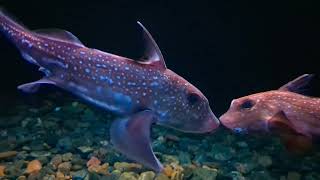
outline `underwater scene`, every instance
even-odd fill
[[[163,1],[155,2],[107,1],[70,1],[62,3],[51,1],[39,1],[25,2],[0,0],[0,82],[0,180],[164,180],[320,180],[320,73],[317,61],[320,57],[320,15],[317,4],[309,3],[229,1],[178,2]]]

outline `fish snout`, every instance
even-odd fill
[[[221,117],[220,115],[220,119],[219,117],[221,123],[223,123],[221,124],[227,128],[232,129],[235,127],[233,127],[232,118],[228,118],[230,117],[225,114],[224,113]]]
[[[206,122],[204,129],[205,129],[204,132],[211,132],[215,130],[220,126],[220,122],[218,118],[213,114],[210,116],[209,116]]]
[[[220,116],[220,118],[219,118],[223,126],[233,131],[234,133],[239,134],[247,134],[248,131],[247,128],[241,127],[240,124],[236,123],[235,122],[233,118],[230,118],[230,116],[228,116],[224,114],[225,115]]]

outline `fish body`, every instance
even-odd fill
[[[291,143],[290,141],[298,140],[293,138],[304,137],[308,141],[320,136],[320,98],[311,97],[300,94],[301,90],[306,86],[313,76],[309,74],[305,74],[286,84],[279,89],[255,94],[239,98],[232,101],[229,110],[219,118],[221,122],[224,126],[237,132],[246,132],[244,133],[257,132],[274,133],[286,139],[286,143]]]
[[[113,123],[111,130],[111,140],[117,149],[132,159],[142,163],[148,167],[158,171],[162,170],[161,164],[154,155],[150,145],[149,132],[151,124],[155,123],[187,132],[202,133],[211,131],[219,126],[219,122],[212,112],[207,99],[199,90],[183,78],[167,68],[160,50],[152,37],[142,24],[138,22],[142,30],[146,46],[145,59],[135,60],[86,47],[73,35],[68,31],[53,29],[32,31],[18,24],[0,10],[0,31],[16,46],[27,61],[38,66],[40,71],[44,72],[44,77],[37,81],[21,85],[18,88],[26,92],[35,92],[43,84],[51,84],[70,92],[99,107],[117,113],[121,118]]]

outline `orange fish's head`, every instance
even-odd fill
[[[268,125],[268,121],[272,116],[278,112],[278,107],[277,107],[271,103],[273,102],[268,100],[268,93],[258,93],[260,94],[255,94],[239,98],[232,101],[230,107],[227,112],[223,114],[220,118],[221,123],[226,127],[232,130],[237,133],[260,132],[269,132]]]

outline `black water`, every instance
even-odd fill
[[[35,1],[2,0],[0,5],[31,29],[48,28],[52,27],[66,29],[74,33],[85,45],[109,52],[130,57],[138,57],[141,43],[136,21],[141,21],[153,35],[158,43],[165,57],[168,67],[184,77],[202,90],[208,97],[216,113],[220,114],[224,112],[233,98],[256,92],[277,88],[289,80],[303,73],[314,73],[320,75],[319,65],[320,51],[320,13],[317,3],[310,1],[303,2],[293,1],[272,1],[254,2],[233,0],[229,1],[203,1],[199,2],[185,1],[140,2],[126,1],[48,1],[33,0]],[[1,93],[4,97],[17,95],[16,86],[21,83],[39,79],[41,75],[33,68],[21,59],[17,51],[1,37],[1,69],[0,73]],[[315,89],[315,95],[320,95],[320,81],[318,77],[313,85]]]
[[[175,1],[147,2],[125,1],[47,1],[35,0],[31,1],[9,0],[0,0],[0,5],[30,29],[53,28],[65,29],[76,35],[86,46],[128,57],[138,57],[141,50],[141,41],[136,20],[141,21],[148,29],[154,37],[161,49],[169,68],[184,77],[202,91],[208,98],[214,112],[219,116],[228,109],[230,101],[235,98],[254,93],[278,88],[290,80],[304,73],[313,73],[317,75],[310,88],[312,96],[320,96],[320,7],[318,3],[310,1],[239,1],[235,0],[223,1]],[[46,91],[42,91],[39,95],[25,95],[15,89],[20,84],[36,80],[42,76],[35,67],[22,60],[17,50],[1,36],[0,41],[0,106],[2,110],[15,108],[15,100],[28,99],[24,102],[34,101],[35,96],[45,96]]]

